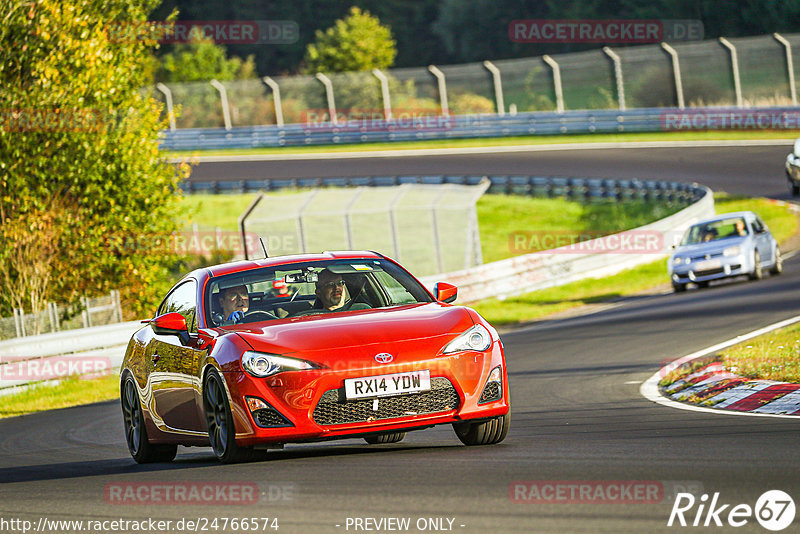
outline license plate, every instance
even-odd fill
[[[707,260],[696,263],[695,270],[698,271],[704,271],[721,268],[721,261],[717,259],[713,259],[711,260]]]
[[[411,393],[430,391],[430,370],[425,370],[410,372],[390,374],[367,377],[346,379],[344,383],[346,400]]]

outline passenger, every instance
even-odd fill
[[[315,293],[317,297],[317,302],[314,308],[320,308],[328,310],[334,310],[342,307],[345,302],[345,282],[339,274],[334,273],[327,269],[323,269],[318,275]]]
[[[717,238],[718,234],[717,230],[713,228],[711,228],[706,230],[703,236],[703,242],[709,242],[714,240]]]
[[[747,230],[744,221],[740,219],[736,221],[735,225],[736,229],[735,231],[736,235],[741,236],[746,236],[747,234]]]
[[[241,285],[220,290],[218,297],[220,306],[222,309],[222,317],[226,319],[224,324],[235,324],[241,321],[249,308],[249,294],[246,285]]]

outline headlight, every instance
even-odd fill
[[[320,368],[315,364],[302,360],[269,354],[250,351],[246,351],[242,355],[241,359],[244,370],[249,374],[256,377],[266,377],[276,374],[280,372],[298,370],[306,370]]]
[[[442,353],[447,354],[466,351],[484,351],[488,349],[492,343],[492,339],[488,330],[481,325],[475,325],[450,342],[444,349]]]
[[[734,247],[729,247],[725,249],[724,248],[723,255],[726,256],[735,256],[740,254],[742,249],[738,246],[732,246]]]

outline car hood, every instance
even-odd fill
[[[376,348],[371,346],[378,345],[388,352],[396,345],[415,340],[429,340],[436,345],[443,345],[445,337],[452,338],[471,327],[474,323],[467,309],[459,306],[449,306],[438,303],[408,305],[392,308],[345,312],[338,314],[309,316],[243,325],[233,330],[252,346],[254,350],[282,354],[297,352],[302,353],[327,352],[354,347],[370,350]]]
[[[737,237],[725,238],[720,240],[707,243],[701,243],[690,245],[679,246],[674,250],[673,255],[702,255],[709,254],[711,255],[720,254],[726,249],[730,247],[743,245],[748,241],[749,236]]]

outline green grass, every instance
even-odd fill
[[[45,383],[17,393],[0,397],[0,418],[1,418],[103,401],[119,398],[119,378],[115,373],[101,378],[87,379],[69,378],[55,385]]]
[[[397,150],[443,148],[454,148],[581,143],[635,142],[737,140],[777,139],[786,140],[788,147],[800,134],[800,130],[737,130],[725,131],[714,130],[706,131],[652,132],[630,133],[610,133],[492,138],[432,140],[384,143],[344,144],[289,147],[270,147],[247,149],[235,149],[200,151],[164,151],[166,157],[187,158],[194,156],[233,155],[274,155],[343,152],[357,152],[383,150]]]
[[[666,289],[669,283],[665,260],[661,259],[602,279],[587,279],[556,287],[507,298],[505,300],[489,299],[471,304],[483,317],[496,326],[508,326],[542,318],[551,314],[588,304],[609,301],[614,299],[633,295],[662,286]],[[763,219],[779,242],[783,242],[797,231],[797,219],[787,206],[768,199],[758,198],[731,197],[723,193],[716,193],[715,197],[716,213],[746,210],[754,211]]]
[[[722,362],[729,371],[742,377],[800,383],[800,324],[796,324],[747,341],[727,349],[721,353]]]

